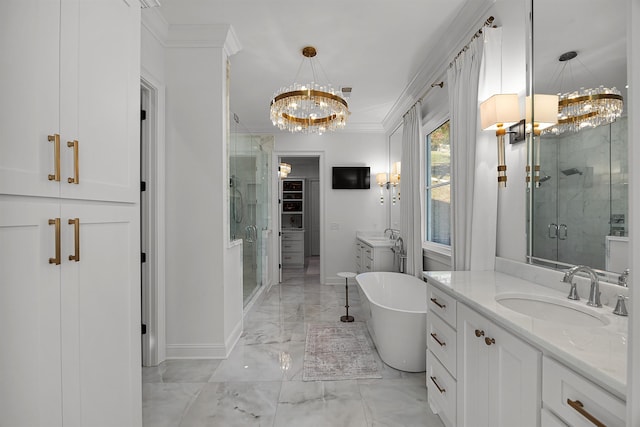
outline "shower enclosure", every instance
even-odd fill
[[[606,270],[607,241],[611,236],[622,237],[627,235],[628,198],[627,193],[627,118],[623,117],[611,124],[559,136],[542,136],[540,140],[540,181],[533,189],[532,261],[556,268],[580,264],[585,264],[601,270]]]
[[[230,240],[243,240],[243,299],[245,306],[261,286],[269,281],[269,268],[267,255],[272,232],[270,211],[271,191],[273,137],[236,132],[231,132],[229,146],[229,177],[228,182],[229,230]],[[236,122],[232,128],[237,131],[240,125]]]

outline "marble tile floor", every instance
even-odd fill
[[[143,423],[145,427],[223,427],[268,426],[325,427],[400,426],[442,427],[442,421],[428,409],[424,372],[415,374],[398,371],[386,365],[376,355],[383,379],[302,382],[302,371],[306,324],[312,322],[337,321],[344,312],[345,287],[320,285],[318,275],[305,273],[304,269],[285,271],[282,284],[274,286],[245,316],[243,335],[227,360],[169,360],[156,367],[143,367]],[[357,289],[349,285],[350,313],[358,320],[360,313]]]

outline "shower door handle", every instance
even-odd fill
[[[561,240],[567,240],[568,236],[568,228],[566,224],[560,224],[558,228],[558,239]]]
[[[554,223],[552,223],[548,225],[548,237],[552,239],[555,239],[558,235],[558,225]]]

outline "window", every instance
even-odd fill
[[[450,131],[449,120],[426,136],[425,191],[425,228],[426,232],[425,241],[450,246],[451,242],[451,195],[450,174],[451,170],[450,151],[450,140],[449,135]]]

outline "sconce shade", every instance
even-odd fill
[[[480,104],[481,123],[482,130],[495,130],[508,127],[520,121],[520,115],[519,111],[518,98],[517,94],[495,94]]]
[[[387,174],[385,173],[378,173],[376,176],[376,183],[380,186],[384,186],[387,182]]]
[[[532,106],[532,96],[526,96],[525,109],[525,117],[527,125],[529,126],[533,123],[536,128],[541,131],[558,123],[558,95],[538,94],[533,94],[533,109]]]
[[[392,170],[390,176],[390,182],[393,186],[399,184],[401,176],[401,162],[397,161],[399,162],[394,162],[392,166]]]

